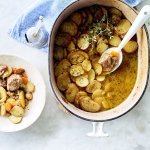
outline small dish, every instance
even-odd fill
[[[3,132],[13,132],[17,131],[22,130],[28,127],[36,121],[39,117],[44,107],[45,103],[46,96],[45,87],[44,81],[39,71],[32,65],[25,60],[16,56],[6,55],[0,55],[0,64],[3,64],[8,65],[12,67],[21,67],[25,69],[29,79],[34,83],[35,87],[35,91],[33,95],[33,99],[30,102],[26,109],[25,114],[22,121],[18,124],[15,124],[11,123],[7,117],[4,117],[0,116],[0,131]]]

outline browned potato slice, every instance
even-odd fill
[[[89,42],[89,38],[88,34],[81,34],[77,41],[77,44],[80,49],[84,50],[88,48],[90,44]]]
[[[116,8],[112,7],[114,8],[110,8],[109,10],[110,14],[119,16],[120,18],[122,16],[122,12]]]
[[[69,70],[70,66],[71,66],[70,62],[66,59],[63,59],[63,60],[59,62],[59,63],[55,68],[55,76],[57,77],[64,72],[70,71]]]
[[[67,48],[68,51],[71,52],[75,50],[75,46],[74,42],[71,41]]]
[[[70,16],[71,20],[77,24],[79,26],[82,22],[82,18],[83,20],[82,14],[80,12],[76,12],[74,13]]]
[[[94,21],[99,22],[97,21],[101,21],[104,15],[104,14],[101,8],[100,8],[95,12],[94,17]]]
[[[112,15],[111,18],[111,23],[116,26],[118,24],[120,24],[118,23],[122,20],[121,19],[120,17],[116,15]]]
[[[68,73],[64,73],[60,75],[59,75],[57,79],[57,84],[58,88],[62,91],[65,91],[67,89],[70,82],[69,74]]]
[[[101,106],[102,105],[102,101],[105,100],[104,97],[96,97],[96,99],[95,97],[93,101],[97,103]]]
[[[71,36],[69,34],[65,33],[61,33],[61,34],[56,35],[55,42],[56,45],[60,46],[67,47],[71,41]]]
[[[85,59],[89,59],[89,58],[88,54],[82,51],[77,51],[78,54],[83,55]]]
[[[107,109],[111,108],[110,107],[109,103],[106,99],[101,102],[102,104],[103,108]]]
[[[105,80],[105,76],[99,75],[101,76],[96,76],[96,80],[100,82],[104,81]]]
[[[84,76],[80,76],[76,78],[76,84],[80,87],[85,87],[89,84],[89,80]]]
[[[22,117],[17,117],[12,115],[8,117],[10,118],[9,119],[12,123],[16,124],[21,122],[22,121]]]
[[[119,36],[113,36],[112,38],[108,40],[110,45],[115,46],[113,47],[118,47],[121,42],[121,40]]]
[[[95,99],[97,97],[102,97],[105,93],[106,92],[100,89],[96,89],[93,93],[92,95],[92,99]]]
[[[75,106],[79,107],[79,103],[81,95],[82,96],[87,96],[87,93],[84,91],[79,91],[76,95],[74,103],[75,103]]]
[[[95,72],[96,75],[100,75],[102,72],[102,65],[98,63],[94,62],[96,63],[93,63],[93,68]]]
[[[116,28],[116,32],[119,36],[120,35],[127,33],[129,29],[131,26],[131,25],[130,21],[126,19],[122,19]]]
[[[75,64],[82,63],[84,61],[85,57],[82,55],[78,53],[80,52],[76,51],[74,52],[73,52],[68,55],[68,60],[72,63],[70,64]]]
[[[76,77],[81,75],[85,73],[84,72],[83,68],[79,65],[72,65],[70,69],[70,73],[71,75]]]
[[[95,73],[93,69],[91,69],[88,73],[88,79],[91,84],[92,80],[93,82],[95,78]]]
[[[78,78],[74,76],[70,76],[71,80],[74,82],[76,82],[76,78]]]
[[[91,13],[89,12],[91,11],[86,10],[87,15],[87,19],[86,20],[85,25],[90,25],[93,21],[93,17]]]
[[[90,112],[98,112],[100,110],[101,106],[97,103],[88,98],[86,99],[87,98],[82,98],[84,99],[80,100],[80,105],[83,110]]]
[[[95,80],[93,81],[86,87],[86,90],[88,93],[92,93],[96,90],[101,88],[101,83]]]
[[[128,53],[132,53],[136,51],[138,47],[138,45],[136,41],[132,41],[132,40],[128,42],[123,49],[124,51]]]
[[[68,102],[73,103],[75,99],[75,97],[79,90],[77,86],[73,83],[71,83],[70,85],[69,83],[68,89],[66,91],[66,98]]]
[[[10,111],[11,115],[12,115],[16,117],[23,117],[24,113],[24,109],[22,107],[18,106],[14,106]]]
[[[63,32],[70,34],[71,36],[75,36],[77,34],[78,28],[76,24],[72,21],[66,21],[62,23],[60,27],[60,30]]]
[[[89,60],[85,59],[82,63],[82,66],[85,71],[90,71],[92,67],[91,62]]]
[[[108,45],[106,44],[107,43],[102,40],[99,40],[98,44],[96,48],[96,49],[99,54],[101,54],[106,50],[108,49]]]
[[[64,55],[64,49],[61,47],[56,46],[54,49],[54,58],[59,61],[63,59]]]
[[[87,18],[87,14],[86,11],[82,10],[80,11],[82,15],[82,23],[80,24],[84,24],[85,23]]]

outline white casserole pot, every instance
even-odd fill
[[[138,43],[139,47],[138,52],[138,69],[136,82],[134,87],[131,93],[126,100],[116,107],[112,109],[103,112],[93,113],[87,112],[77,108],[73,105],[65,102],[63,96],[57,87],[54,75],[53,55],[54,45],[54,40],[58,29],[61,23],[73,12],[81,8],[87,7],[96,4],[111,7],[115,7],[123,12],[123,13],[127,19],[131,22],[133,22],[137,15],[137,12],[132,8],[123,2],[122,1],[114,0],[78,0],[69,5],[68,7],[64,9],[60,15],[59,15],[54,24],[52,30],[50,37],[49,52],[49,71],[50,83],[54,94],[59,103],[68,111],[72,114],[82,119],[83,119],[94,122],[102,122],[114,119],[119,117],[125,114],[133,108],[140,100],[143,95],[144,91],[145,91],[148,80],[148,70],[149,66],[148,61],[148,35],[146,31],[146,28],[144,27],[138,31],[137,36]]]

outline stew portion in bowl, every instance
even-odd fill
[[[136,39],[136,35],[131,39],[123,49],[123,61],[121,65],[115,72],[111,73],[109,72],[113,65],[117,62],[118,56],[115,52],[111,54],[112,56],[106,63],[100,64],[98,62],[102,53],[106,50],[111,47],[117,47],[121,42],[124,36],[128,31],[131,26],[129,19],[128,21],[119,9],[106,7],[95,5],[89,7],[81,9],[73,13],[60,25],[59,29],[55,38],[54,57],[54,67],[55,77],[58,88],[64,96],[66,101],[85,111],[92,112],[98,112],[107,110],[115,107],[124,101],[130,94],[134,86],[136,80],[137,74],[137,66],[138,62],[137,57],[137,53],[138,45]]]

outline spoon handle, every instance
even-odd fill
[[[143,7],[136,18],[131,27],[123,39],[118,48],[118,51],[121,51],[122,49],[127,43],[135,34],[138,30],[140,28],[141,28],[150,16],[150,5],[147,5]]]

